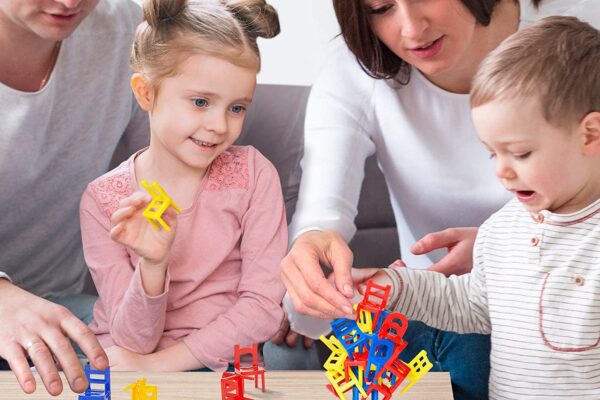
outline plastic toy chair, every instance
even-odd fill
[[[88,381],[89,385],[85,392],[78,395],[78,400],[111,400],[111,389],[110,368],[103,370],[96,370],[91,368],[89,364],[85,364],[85,374]]]
[[[135,382],[124,388],[124,391],[131,391],[131,400],[157,400],[157,385],[146,385],[146,378],[142,378]]]
[[[389,294],[391,290],[391,286],[387,285],[385,286],[379,285],[371,281],[368,281],[363,300],[357,305],[357,312],[359,315],[364,312],[368,312],[372,313],[372,326],[379,326],[380,315],[384,312],[388,300]]]
[[[329,339],[322,335],[321,340],[331,351],[330,355],[325,362],[323,366],[326,370],[342,370],[344,363],[348,356],[342,345],[336,337],[332,335]]]
[[[262,385],[261,385],[263,393],[265,390],[265,371],[263,366],[259,366],[258,348],[258,344],[254,343],[250,348],[242,348],[238,345],[235,345],[234,350],[234,370],[245,379],[254,379],[255,383],[255,388],[258,388],[258,378],[261,377]],[[252,364],[248,366],[242,366],[241,361],[242,355],[250,354],[252,360]]]
[[[388,314],[382,324],[378,333],[379,338],[388,340],[394,343],[402,349],[406,347],[408,343],[402,339],[407,329],[408,325],[408,321],[406,317],[402,314],[398,312],[393,312]]]
[[[401,393],[405,393],[409,388],[422,378],[434,365],[428,360],[426,350],[421,350],[408,364],[410,368],[410,372],[406,378],[409,382],[407,386],[404,387]]]
[[[223,372],[221,380],[221,400],[251,400],[253,399],[244,397],[244,380],[240,374],[229,372]]]
[[[356,381],[352,381],[349,377],[345,376],[344,371],[337,371],[331,370],[325,372],[325,374],[330,383],[327,388],[335,394],[341,399],[345,399],[344,393],[350,390],[354,387],[356,387]]]
[[[331,322],[333,333],[340,342],[346,351],[349,357],[353,360],[353,354],[357,352],[359,353],[363,351],[363,346],[367,345],[372,335],[364,333],[360,330],[356,321],[344,318],[340,318]]]
[[[142,179],[141,183],[144,188],[149,192],[152,197],[152,200],[143,212],[143,215],[156,230],[159,230],[161,225],[165,230],[170,231],[171,229],[162,217],[163,214],[170,206],[174,208],[177,213],[181,213],[181,209],[179,207],[157,182],[153,181],[151,185],[146,181]]]

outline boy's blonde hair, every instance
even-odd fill
[[[593,111],[600,111],[600,31],[574,17],[554,16],[545,18],[513,35],[507,39],[484,60],[474,78],[471,89],[471,107],[476,107],[497,100],[532,98],[540,103],[544,118],[554,126],[569,127],[579,122],[584,116]]]
[[[263,0],[145,0],[143,7],[144,21],[138,26],[134,41],[130,63],[133,70],[147,75],[155,87],[164,78],[176,74],[178,65],[192,54],[201,54],[221,58],[241,67],[260,69],[260,55],[257,43],[257,37],[270,38],[276,36],[280,30],[277,11]]]

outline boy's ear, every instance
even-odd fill
[[[134,73],[131,78],[130,84],[135,97],[141,108],[146,111],[151,111],[152,106],[153,102],[153,91],[147,76],[141,73]]]
[[[594,112],[589,113],[584,117],[579,126],[580,132],[582,133],[583,149],[584,154],[588,156],[600,156],[600,112]]]

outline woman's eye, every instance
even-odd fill
[[[392,6],[390,5],[385,5],[383,6],[371,8],[367,8],[367,13],[373,15],[379,15],[383,14],[389,10]]]
[[[234,113],[238,114],[243,112],[247,109],[243,106],[239,105],[235,105],[231,107],[231,111]]]
[[[201,98],[197,99],[194,99],[194,105],[197,107],[206,107],[208,103],[206,99],[202,99]]]
[[[489,158],[492,159],[496,158],[496,154],[492,152],[490,152]]]

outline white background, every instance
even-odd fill
[[[273,39],[259,39],[262,62],[261,71],[258,76],[258,82],[264,84],[311,85],[316,76],[328,50],[328,44],[339,32],[339,27],[336,20],[331,0],[266,0],[278,11],[281,28],[281,33]]]

